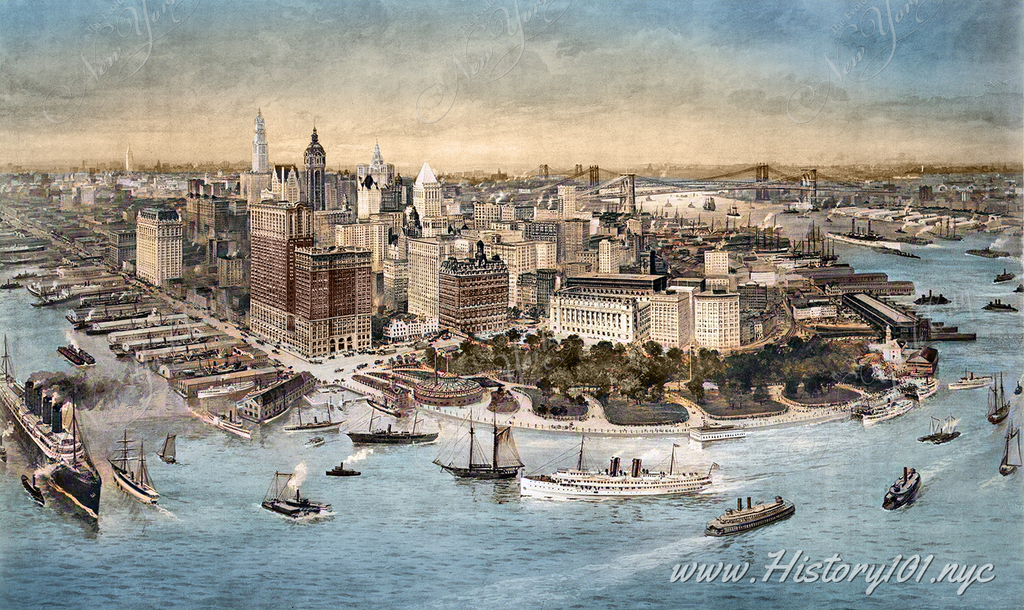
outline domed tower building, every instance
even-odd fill
[[[324,181],[326,162],[326,156],[323,146],[319,143],[316,128],[314,127],[311,136],[311,141],[305,152],[305,191],[307,204],[314,212],[326,210],[325,201],[325,190]]]

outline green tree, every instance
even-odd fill
[[[752,398],[761,405],[770,398],[770,394],[767,389],[764,385],[758,385],[754,390]]]
[[[698,404],[702,404],[705,397],[705,393],[703,387],[704,380],[698,376],[696,376],[685,384],[688,391],[695,399]]]

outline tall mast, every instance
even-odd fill
[[[496,411],[492,413],[493,432],[492,447],[492,469],[498,469],[498,430],[496,424]]]
[[[672,447],[670,463],[670,470],[669,475],[675,474],[674,473],[675,450],[677,446],[676,444],[673,444]]]
[[[583,452],[585,436],[581,436],[581,441],[579,454],[577,464],[577,470],[582,471],[583,467]]]
[[[473,462],[473,453],[475,438],[475,430],[473,424],[472,413],[471,411],[469,419],[469,432],[470,436],[469,447],[469,457],[468,464],[471,469]]]

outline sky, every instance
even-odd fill
[[[122,160],[129,141],[137,163],[250,161],[256,109],[265,117],[271,163],[299,163],[315,124],[331,170],[369,163],[375,142],[402,174],[413,174],[425,160],[439,172],[599,165],[610,170],[651,164],[704,165],[768,162],[780,166],[912,163],[1020,163],[1024,154],[1024,101],[1021,2],[912,0],[643,2],[562,0],[324,1],[117,0],[66,2],[40,0],[0,2],[0,163],[26,166]]]

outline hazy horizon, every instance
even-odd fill
[[[369,162],[377,141],[386,160],[408,175],[426,161],[439,173],[482,169],[516,171],[546,163],[554,170],[595,164],[612,169],[650,165],[713,166],[767,162],[785,166],[1021,164],[1024,135],[1020,3],[933,2],[898,5],[888,2],[596,2],[488,0],[415,3],[274,1],[256,4],[111,0],[103,2],[9,2],[0,6],[0,165],[52,166],[120,160],[129,141],[138,165],[239,162],[250,160],[254,117],[260,108],[266,123],[271,163],[300,165],[314,121],[331,171]]]

